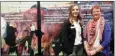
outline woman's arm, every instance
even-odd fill
[[[88,48],[88,42],[86,41],[84,41],[84,47],[87,54],[89,56],[91,55],[89,49],[88,50],[89,46]]]
[[[88,23],[85,28],[83,33],[83,37],[84,47],[86,51],[88,50],[88,46],[87,37],[87,27]]]
[[[101,45],[95,50],[98,52],[102,51],[104,48],[108,47],[109,43],[110,45],[111,35],[111,29],[109,23],[105,23],[103,35],[102,34],[103,38],[102,36],[102,41]]]
[[[88,45],[87,41],[84,41],[84,47],[87,52],[88,49]]]
[[[83,34],[83,38],[84,48],[88,56],[90,56],[89,50],[88,49],[90,48],[88,48],[87,35],[87,26],[86,26],[84,31]]]

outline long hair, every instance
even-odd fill
[[[74,4],[70,6],[69,9],[69,20],[72,16],[72,9],[74,6],[78,6],[79,10],[80,10],[79,6],[76,4]],[[82,19],[80,15],[80,11],[76,19],[77,22],[79,19],[80,23],[81,28],[83,25]]]

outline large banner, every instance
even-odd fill
[[[69,6],[73,4],[77,4],[80,8],[80,13],[83,20],[84,26],[85,27],[90,18],[91,19],[92,19],[91,10],[91,9],[93,5],[97,5],[101,6],[102,11],[101,9],[102,15],[106,20],[107,21],[110,23],[112,29],[113,27],[113,2],[103,2],[89,1],[91,2],[83,1],[74,1],[70,2],[42,2],[40,3],[41,7],[42,11],[43,9],[43,13],[41,15],[41,29],[43,30],[41,30],[44,34],[42,37],[42,48],[43,54],[44,56],[47,55],[57,55],[58,51],[60,51],[59,54],[59,55],[63,55],[63,51],[62,53],[61,50],[59,50],[60,47],[58,43],[61,41],[58,41],[62,38],[59,36],[62,31],[60,30],[63,29],[62,26],[63,25],[65,20],[69,20],[68,19],[69,14],[68,16],[69,12],[69,9],[68,11]],[[112,36],[111,36],[112,38],[114,37]]]
[[[74,4],[77,4],[80,9],[80,15],[83,20],[83,32],[89,20],[92,19],[91,9],[93,5],[99,5],[101,8],[102,15],[105,19],[109,23],[112,30],[112,35],[111,33],[112,42],[109,44],[111,44],[111,48],[113,48],[113,34],[114,36],[113,27],[114,29],[113,24],[113,2],[109,1],[61,1],[54,1],[50,2],[46,1],[41,1],[39,5],[40,5],[40,8],[37,7],[37,2],[24,2],[21,1],[17,2],[1,2],[1,40],[0,38],[2,46],[1,47],[1,53],[3,56],[14,55],[20,56],[22,55],[31,56],[38,55],[39,51],[38,45],[39,47],[38,41],[38,37],[36,37],[40,34],[36,35],[36,30],[40,30],[36,27],[40,27],[37,25],[40,25],[41,26],[40,31],[42,31],[37,33],[41,33],[42,32],[43,34],[41,38],[41,45],[39,46],[43,47],[41,49],[42,56],[62,56],[64,55],[62,43],[63,42],[63,38],[61,37],[65,37],[63,34],[67,33],[62,31],[67,27],[64,28],[64,26],[67,24],[65,23],[68,19],[69,21],[69,7]],[[65,44],[68,46],[69,46],[69,42],[72,41],[71,37],[70,40],[66,40],[68,41],[68,43]],[[40,19],[42,23],[38,24],[39,23],[37,19]],[[74,32],[69,32],[71,30],[65,30],[68,31],[70,35],[71,34]],[[36,12],[40,12],[41,13],[40,18],[36,18],[39,17],[39,13]],[[113,52],[113,49],[111,49],[110,53]],[[36,11],[39,9],[41,11]],[[68,37],[69,37],[71,36],[66,36]],[[72,28],[71,26],[70,28]]]

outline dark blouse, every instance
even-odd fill
[[[71,28],[72,25],[71,24],[69,21],[70,20],[68,20],[64,22],[62,29],[60,38],[62,38],[62,50],[68,54],[71,54],[72,53],[75,40],[75,35],[76,33],[75,28]],[[81,26],[81,30],[82,42],[83,44],[83,28]]]

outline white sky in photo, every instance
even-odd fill
[[[32,7],[30,6],[37,4],[37,2],[1,2],[1,13],[16,12],[20,12],[18,11],[23,12],[29,9],[30,8]]]

